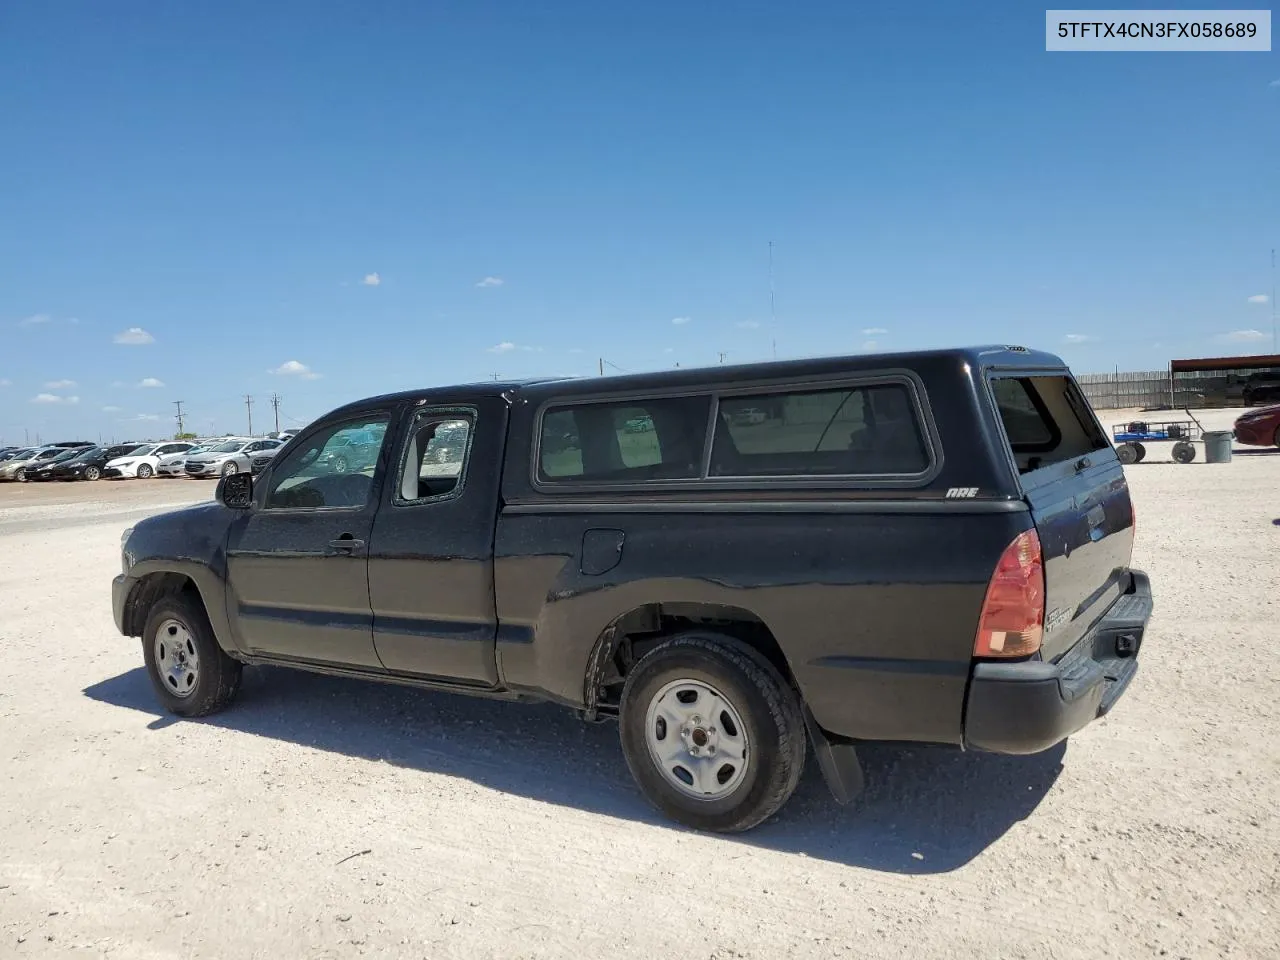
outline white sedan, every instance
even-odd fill
[[[159,463],[164,458],[179,454],[185,454],[191,451],[195,445],[184,441],[175,441],[139,448],[124,456],[108,462],[103,472],[106,477],[147,479],[156,474]]]
[[[208,447],[204,445],[196,445],[183,452],[166,455],[160,458],[155,469],[156,476],[164,478],[186,477],[185,463],[188,456],[202,453],[207,451]]]

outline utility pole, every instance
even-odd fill
[[[602,376],[604,375],[604,364],[605,362],[603,358],[600,358],[598,362],[598,367],[599,375]]]
[[[177,432],[180,437],[184,432],[184,415],[182,409],[183,400],[173,401],[177,409],[177,412],[175,416],[177,423]]]
[[[275,432],[278,434],[280,429],[279,424],[279,408],[281,400],[278,394],[273,392],[271,399],[274,415]]]
[[[1276,283],[1276,253],[1275,248],[1271,248],[1271,306],[1273,333],[1273,354],[1280,351],[1280,347],[1277,343]]]
[[[726,351],[720,351],[718,355],[719,357],[719,363],[723,364],[727,355]]]
[[[253,437],[252,414],[252,409],[253,399],[251,395],[245,394],[245,400],[248,417],[248,436]]]

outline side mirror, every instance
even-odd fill
[[[251,508],[253,496],[253,481],[250,473],[237,473],[222,477],[219,481],[215,495],[216,499],[228,508],[242,510]]]

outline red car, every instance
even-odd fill
[[[1244,413],[1234,421],[1234,436],[1237,443],[1255,446],[1280,446],[1280,405],[1274,405]]]

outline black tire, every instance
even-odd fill
[[[1184,440],[1173,445],[1171,453],[1174,460],[1179,463],[1184,464],[1190,463],[1195,460],[1196,452],[1195,446],[1191,443]]]
[[[25,470],[18,470],[15,474],[15,478],[17,481],[25,483],[31,481],[27,475]]]
[[[1278,427],[1273,438],[1273,445],[1280,449],[1280,427]]]
[[[236,474],[239,470],[238,465],[233,461],[227,461],[221,469],[220,474],[224,477]]]
[[[84,479],[88,481],[97,481],[101,476],[101,472],[99,468],[95,466],[88,466],[84,472]]]
[[[148,675],[158,698],[167,711],[185,717],[199,717],[218,711],[233,699],[239,686],[243,665],[227,656],[218,643],[201,602],[184,595],[169,595],[160,598],[148,613],[142,639],[144,659]],[[169,622],[175,622],[185,627],[199,664],[194,685],[185,696],[178,696],[166,682],[158,666],[156,637],[161,628]]]
[[[152,477],[154,472],[152,467],[148,463],[144,463],[137,466],[136,477],[140,479],[148,479]]]
[[[759,824],[777,812],[794,792],[805,763],[806,739],[801,703],[795,691],[762,654],[735,638],[708,632],[690,632],[671,637],[650,650],[628,674],[622,696],[620,716],[620,737],[626,760],[634,779],[650,802],[670,819],[697,829],[718,832],[742,832]],[[706,800],[687,795],[671,784],[648,748],[647,714],[650,704],[665,686],[680,679],[704,683],[730,702],[741,717],[747,749],[745,771],[739,784],[726,796]]]
[[[341,474],[345,474],[349,468],[349,464],[345,456],[339,455],[331,462],[332,471]]]
[[[1116,449],[1117,456],[1120,462],[1125,465],[1130,465],[1137,462],[1139,458],[1136,445],[1133,443],[1125,443],[1118,446]]]
[[[1147,452],[1145,446],[1139,442],[1134,442],[1133,445],[1136,452],[1136,461],[1141,462],[1144,460]]]

